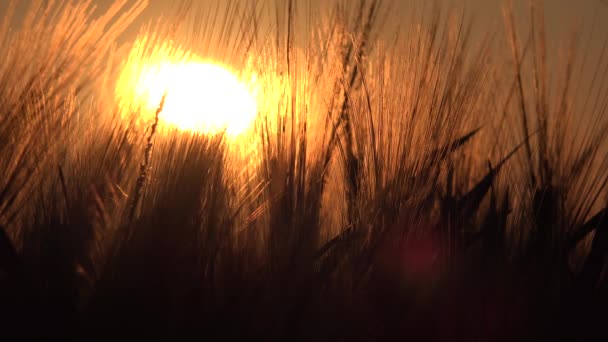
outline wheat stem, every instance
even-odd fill
[[[135,189],[135,194],[129,216],[129,222],[132,222],[138,209],[139,203],[143,194],[145,183],[147,178],[148,172],[150,165],[151,156],[153,144],[153,139],[156,133],[159,120],[159,116],[163,109],[166,97],[166,92],[162,98],[158,107],[155,113],[154,121],[151,127],[150,133],[147,138],[147,142],[146,147],[144,154],[144,160],[142,164],[140,164],[140,170]]]

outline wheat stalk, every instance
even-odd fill
[[[134,218],[144,192],[145,185],[148,175],[151,160],[153,144],[153,140],[156,133],[159,120],[159,116],[163,109],[167,93],[165,93],[162,98],[158,107],[155,112],[154,120],[150,130],[150,133],[147,138],[146,148],[144,152],[144,161],[140,164],[139,175],[135,187],[135,191],[131,208],[129,215],[129,222],[132,222]]]

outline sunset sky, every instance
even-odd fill
[[[590,56],[586,63],[590,65],[584,73],[584,78],[590,78],[594,73],[594,67],[608,38],[608,0],[548,0],[537,2],[545,4],[545,24],[548,40],[549,59],[562,60],[575,31],[579,34],[576,41],[579,46],[577,52],[579,57]],[[472,40],[480,42],[482,37],[492,33],[495,40],[504,38],[504,23],[502,12],[509,0],[437,0],[440,9],[464,9],[465,21],[472,20],[473,24]],[[422,9],[431,9],[433,1],[424,0],[386,0],[380,2],[386,6],[391,6],[387,17],[379,21],[383,28],[381,32],[387,37],[404,27],[420,14]],[[133,42],[143,24],[155,22],[163,16],[170,16],[175,10],[180,1],[149,0],[149,5],[134,23],[121,36],[119,43]],[[237,4],[239,8],[246,8],[254,3],[265,10],[265,17],[260,19],[262,24],[268,25],[264,34],[273,34],[275,15],[273,4],[281,3],[281,0],[237,0],[232,2]],[[529,17],[531,0],[513,0],[518,26],[522,34],[527,31],[530,21]],[[224,6],[230,2],[222,0],[191,0],[200,17],[213,18],[217,5]],[[321,6],[321,13],[340,0],[295,0],[297,11],[300,15],[300,25],[304,22],[307,4],[314,4],[314,7]],[[19,0],[17,12],[13,21],[16,29],[28,6],[33,0]],[[92,0],[100,12],[105,9],[115,0]],[[5,14],[8,1],[0,1],[0,17]],[[208,38],[196,36],[195,41],[205,42]],[[188,44],[191,49],[197,50],[196,45]],[[511,58],[511,54],[503,54],[505,58]],[[300,30],[307,30],[306,25],[302,25]],[[355,0],[343,2],[355,4]],[[220,9],[220,17],[225,13]],[[68,0],[59,0],[58,4]],[[400,34],[405,34],[403,29]]]
[[[546,10],[546,19],[549,35],[558,36],[569,33],[578,23],[589,28],[594,21],[596,34],[605,37],[608,32],[608,1],[604,0],[550,0],[544,2]],[[474,19],[479,26],[500,28],[502,24],[502,8],[506,1],[502,0],[438,0],[439,4],[444,7],[455,6],[464,6],[465,12]],[[422,0],[390,0],[384,2],[394,4],[393,14],[405,18],[412,9],[418,9],[424,6],[428,6],[432,1]],[[141,18],[142,21],[155,17],[166,11],[167,7],[171,6],[172,1],[151,0],[148,8]],[[525,13],[528,9],[528,0],[514,0],[517,10],[521,13]],[[214,1],[206,0],[198,0],[193,3],[214,3]],[[101,4],[111,2],[111,0],[94,0]],[[257,0],[239,0],[243,2],[252,2]],[[305,3],[309,0],[302,0],[295,3]],[[264,0],[270,4],[272,1]]]
[[[564,34],[571,30],[575,23],[583,23],[588,26],[594,21],[597,25],[595,30],[605,36],[608,31],[608,0],[550,0],[545,2],[547,24],[550,34],[557,35]],[[443,6],[464,6],[467,13],[473,17],[480,24],[493,26],[502,24],[501,10],[504,0],[441,0],[437,2]],[[139,20],[144,22],[166,13],[167,9],[178,1],[150,0],[148,7]],[[418,0],[397,0],[392,2],[395,6],[392,14],[401,15],[405,18],[411,8],[419,8],[423,5],[428,5],[432,1]],[[519,5],[518,10],[526,11],[528,0],[513,1]],[[92,0],[102,8],[106,7],[113,0]],[[32,0],[18,0],[22,12]],[[0,6],[0,15],[4,14],[8,1],[1,1]],[[214,1],[206,0],[195,0],[194,3],[201,4],[214,3]],[[257,0],[240,0],[240,2],[252,2]],[[296,3],[303,3],[309,0],[296,1]],[[392,3],[390,0],[385,3]]]

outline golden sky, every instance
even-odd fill
[[[605,34],[608,33],[608,0],[545,0],[546,17],[548,26],[551,32],[563,33],[576,20],[587,22],[596,21],[599,25],[598,29]],[[501,8],[506,0],[438,0],[439,6],[464,6],[467,13],[473,15],[481,25],[501,25]],[[168,0],[149,0],[149,6],[140,19],[144,21],[160,16],[178,1]],[[427,0],[385,0],[386,3],[392,2],[394,6],[393,14],[397,15],[401,14],[406,15],[411,9],[420,7],[431,2]],[[526,10],[528,0],[514,0],[520,10]],[[114,0],[92,0],[102,8],[106,6]],[[263,3],[270,3],[274,0],[236,0],[242,3],[250,3],[256,1]],[[1,0],[0,5],[0,15],[2,15],[9,0]],[[31,0],[18,0],[21,9],[23,10]],[[194,3],[212,3],[218,1],[210,0],[193,0]],[[309,0],[295,0],[299,3],[311,2]],[[227,0],[218,0],[224,2]]]

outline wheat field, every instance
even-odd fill
[[[555,44],[548,41],[541,0],[504,1],[502,22],[491,28],[477,25],[460,6],[419,5],[394,28],[387,24],[397,15],[389,1],[181,1],[156,19],[141,23],[146,0],[118,0],[100,9],[92,1],[32,1],[22,14],[18,0],[7,5],[0,26],[0,335],[7,340],[205,339],[322,340],[462,340],[503,341],[549,339],[586,340],[608,338],[608,269],[608,36],[600,31],[601,48],[589,49],[591,30],[575,30]],[[169,111],[189,110],[179,92],[199,91],[206,81],[212,90],[219,80],[196,80],[180,90],[168,88],[145,106],[138,88],[144,68],[161,63],[182,63],[198,56],[221,63],[255,87],[255,118],[235,137],[228,130],[211,132],[186,130],[168,124]],[[232,102],[240,101],[233,92],[225,97]]]

